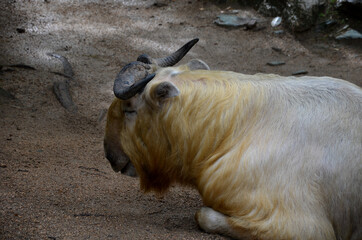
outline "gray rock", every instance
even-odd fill
[[[231,27],[243,27],[252,28],[256,26],[257,20],[258,19],[248,18],[243,18],[233,15],[222,14],[216,17],[218,18],[213,22],[216,24],[220,26]]]
[[[326,4],[327,0],[263,0],[258,9],[259,12],[268,16],[282,16],[285,25],[290,29],[294,31],[304,31],[310,28],[315,22],[318,16],[319,12]]]
[[[353,29],[351,29],[341,34],[336,37],[337,40],[352,39],[362,39],[362,33],[359,32]]]
[[[286,63],[283,61],[270,61],[272,62],[268,62],[267,65],[272,66],[278,66],[283,65]]]
[[[323,8],[326,3],[326,0],[287,0],[286,8],[283,11],[283,17],[287,23],[289,28],[294,31],[298,32],[307,30],[313,26],[318,16],[320,9]]]
[[[169,2],[168,4],[168,1],[162,0],[158,0],[154,2],[153,5],[155,7],[164,7],[168,6]]]
[[[308,71],[304,70],[298,70],[300,71],[293,72],[292,75],[299,75],[308,74]]]
[[[273,32],[274,34],[279,35],[284,34],[284,30],[277,30]]]
[[[273,50],[281,54],[283,53],[283,50],[281,48],[275,47],[271,47],[272,49]]]
[[[275,17],[271,22],[271,26],[274,27],[276,27],[280,25],[282,21],[282,18],[280,17]]]
[[[73,79],[74,77],[74,73],[70,63],[69,62],[66,57],[60,55],[55,53],[47,53],[48,56],[54,57],[58,59],[62,62],[64,71],[64,75],[68,77],[69,78]]]

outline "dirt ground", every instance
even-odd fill
[[[0,239],[226,239],[220,236],[204,233],[199,230],[194,219],[194,214],[203,204],[196,190],[175,186],[162,198],[140,192],[138,179],[129,177],[113,172],[103,153],[103,139],[105,120],[102,116],[114,97],[112,92],[113,80],[121,67],[143,53],[162,58],[193,38],[199,36],[200,40],[182,62],[198,57],[208,63],[212,69],[229,70],[251,74],[260,72],[290,75],[295,71],[306,70],[309,75],[338,77],[362,86],[362,44],[337,42],[323,36],[312,33],[295,36],[289,33],[275,34],[269,24],[271,19],[261,17],[253,11],[243,9],[239,14],[258,18],[257,28],[249,30],[223,28],[212,23],[227,6],[214,5],[208,1],[152,1],[139,0],[99,1],[92,0],[79,2],[70,0],[23,1],[7,0],[0,3],[1,32],[0,37],[0,125]],[[78,108],[78,113],[69,113],[60,105],[52,91],[53,82],[65,79],[54,72],[63,72],[62,63],[57,59],[50,57],[46,53],[57,53],[67,58],[72,65],[75,76],[70,82],[70,88],[73,99]],[[273,67],[265,63],[276,60],[285,61],[285,65]],[[16,64],[23,64],[34,68],[14,66]]]

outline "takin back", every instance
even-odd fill
[[[166,58],[154,59],[145,54],[123,68],[115,80],[114,91],[116,98],[109,108],[104,143],[106,155],[114,170],[132,176],[139,175],[142,190],[164,193],[173,182],[195,187],[200,192],[204,206],[195,215],[196,221],[204,231],[226,235],[236,239],[314,239],[362,239],[362,90],[357,86],[343,80],[327,77],[285,77],[269,74],[248,75],[224,71],[210,71],[207,65],[199,60],[193,60],[185,65],[173,67],[198,40],[194,39]]]

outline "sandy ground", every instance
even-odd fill
[[[280,35],[274,34],[268,19],[260,16],[251,10],[243,10],[238,14],[258,17],[258,28],[250,30],[222,28],[212,23],[218,14],[228,6],[213,5],[207,1],[162,1],[155,5],[153,1],[130,0],[116,1],[84,1],[80,3],[71,0],[25,1],[0,1],[1,30],[0,39],[0,117],[0,239],[226,239],[221,236],[203,233],[198,228],[194,219],[194,212],[203,205],[197,191],[176,186],[162,198],[140,192],[138,179],[114,173],[104,156],[102,144],[105,122],[102,116],[114,97],[112,92],[113,80],[121,67],[143,53],[158,57],[167,55],[194,37],[199,37],[200,41],[185,58],[184,62],[193,58],[200,58],[209,64],[212,69],[229,70],[252,74],[259,72],[287,75],[299,70],[307,70],[309,75],[339,77],[362,86],[362,48],[355,43],[349,44],[333,41],[324,36],[306,35],[294,36],[288,33]],[[76,77],[70,81],[70,91],[79,111],[73,114],[68,112],[59,104],[52,91],[53,81],[60,81],[65,78],[52,72],[63,72],[61,61],[47,56],[51,52],[65,56],[72,65]],[[286,65],[271,67],[265,63],[276,60],[285,61]],[[29,69],[9,66],[23,63],[36,69]]]

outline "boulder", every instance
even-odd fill
[[[349,29],[349,30],[335,37],[337,38],[334,39],[340,40],[353,39],[357,39],[361,40],[362,38],[362,33],[359,32],[353,29]]]
[[[286,26],[290,29],[298,32],[308,30],[315,23],[319,13],[324,8],[326,4],[326,0],[263,0],[259,6],[258,11],[265,15],[270,16],[281,16]]]

